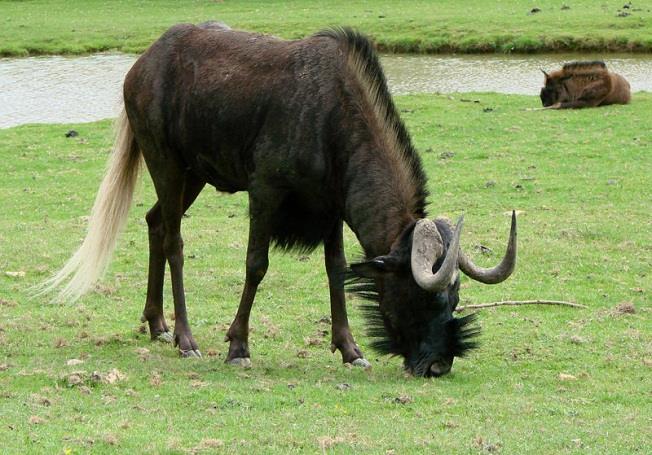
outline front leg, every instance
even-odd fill
[[[325,262],[329,283],[332,326],[332,340],[331,351],[339,350],[342,355],[343,362],[366,368],[372,365],[364,358],[362,353],[356,344],[350,331],[346,309],[344,286],[344,273],[346,266],[346,261],[343,248],[342,220],[339,220],[329,237],[324,240]]]
[[[248,346],[249,320],[251,309],[253,305],[258,286],[264,277],[268,267],[268,253],[271,236],[271,217],[274,213],[274,200],[268,197],[262,200],[255,197],[250,189],[250,222],[246,264],[246,274],[244,287],[237,313],[224,340],[230,342],[229,349],[225,362],[233,365],[250,366],[250,352]]]

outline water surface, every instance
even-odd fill
[[[80,57],[51,56],[14,59],[0,59],[0,129],[26,123],[71,123],[92,121],[117,116],[124,76],[137,57],[125,54],[99,54]],[[474,91],[537,95],[543,79],[540,69],[553,70],[565,62],[578,59],[578,55],[516,55],[383,55],[381,60],[386,73],[390,89],[394,94],[467,92]],[[610,69],[622,74],[630,82],[633,91],[652,91],[652,55],[629,54],[619,55],[581,55],[584,60],[604,59]]]

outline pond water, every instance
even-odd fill
[[[26,123],[58,123],[91,121],[117,116],[123,77],[135,60],[137,56],[121,54],[98,54],[84,57],[67,57],[57,56],[14,59],[0,59],[0,129]],[[623,75],[630,82],[633,91],[652,91],[652,55],[629,54],[619,55],[553,55],[383,55],[381,59],[392,93],[397,94],[438,92],[443,93],[477,91],[537,95],[542,83],[540,68],[552,71],[565,62],[579,59],[586,60],[603,59],[611,69]]]

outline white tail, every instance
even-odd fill
[[[87,234],[81,246],[60,271],[41,285],[38,294],[48,293],[61,287],[56,300],[76,300],[88,291],[102,275],[108,265],[119,234],[126,222],[142,161],[140,152],[134,138],[124,107],[116,123],[116,137],[106,173],[98,191],[90,216]]]

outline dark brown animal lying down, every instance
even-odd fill
[[[598,61],[589,62],[574,62],[565,64],[561,70],[556,70],[549,74],[542,70],[545,76],[544,85],[539,94],[544,107],[555,109],[592,107],[614,104],[628,104],[631,98],[630,85],[625,78],[618,74],[608,71],[604,62]]]
[[[430,219],[426,214],[427,183],[425,169],[394,104],[373,46],[363,35],[348,29],[327,30],[301,40],[291,41],[234,30],[216,22],[198,25],[182,24],[169,29],[134,64],[123,83],[125,108],[111,162],[91,215],[86,239],[76,254],[48,284],[52,288],[62,286],[61,296],[73,300],[89,290],[106,266],[120,230],[126,219],[142,159],[155,185],[157,200],[147,215],[150,254],[148,286],[143,321],[148,321],[151,337],[175,342],[182,356],[201,356],[187,317],[183,277],[183,243],[180,229],[182,217],[206,184],[224,192],[248,191],[250,221],[243,293],[238,310],[227,333],[229,364],[249,364],[249,318],[257,289],[267,271],[269,246],[310,251],[323,244],[332,318],[332,350],[339,350],[344,362],[365,367],[369,365],[351,334],[346,311],[344,285],[348,278],[350,290],[371,301],[367,308],[372,346],[382,353],[403,356],[405,368],[417,376],[439,376],[449,372],[454,361],[475,346],[473,316],[453,317],[459,298],[461,272],[480,283],[496,284],[510,277],[516,263],[516,220],[513,216],[506,255],[496,268],[487,269],[476,266],[460,249],[461,220],[454,226],[444,219]],[[353,230],[365,254],[364,260],[347,267],[343,246],[343,222]],[[162,308],[165,265],[169,265],[175,316],[174,333],[170,333]],[[431,173],[443,182],[443,173],[431,168]]]

